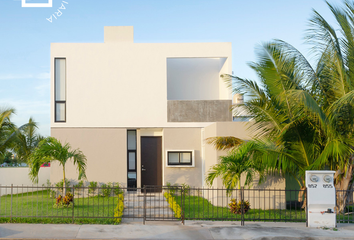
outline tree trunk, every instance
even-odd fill
[[[239,177],[238,186],[237,195],[237,199],[235,200],[240,201],[241,201],[242,197],[241,196],[241,180]]]
[[[299,181],[298,179],[298,184],[300,185],[300,189],[298,193],[298,202],[301,203],[302,201],[302,205],[301,207],[302,209],[306,208],[307,196],[307,188],[305,184],[305,180],[302,178],[301,177]]]
[[[65,173],[65,165],[63,165],[63,198],[66,194],[66,188]]]
[[[352,195],[353,179],[354,167],[353,160],[354,157],[352,156],[346,172],[343,172],[339,170],[337,170],[334,176],[335,182],[336,193],[337,201],[337,212],[344,212],[349,199],[348,198],[351,193]]]
[[[307,195],[306,186],[302,186],[299,191],[298,196],[298,202],[302,202],[302,206],[301,207],[302,209],[306,208]]]

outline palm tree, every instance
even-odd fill
[[[240,190],[242,185],[249,186],[253,185],[253,180],[256,173],[258,173],[259,177],[259,184],[264,180],[264,176],[265,170],[262,166],[251,160],[250,154],[257,154],[256,151],[261,152],[261,146],[258,146],[256,142],[252,141],[243,143],[239,148],[236,148],[231,151],[225,156],[220,156],[220,162],[212,166],[207,176],[206,181],[211,186],[217,177],[221,177],[228,194],[232,194],[231,193],[237,186]],[[245,173],[245,182],[241,185],[241,175]],[[241,193],[239,190],[237,199],[241,200]]]
[[[30,156],[29,161],[30,172],[29,175],[34,182],[38,182],[38,175],[40,168],[40,166],[44,163],[55,161],[59,162],[63,169],[63,194],[66,195],[65,172],[65,166],[68,161],[72,160],[74,164],[77,168],[79,174],[78,179],[86,178],[86,164],[87,160],[84,154],[78,149],[72,150],[69,143],[62,144],[58,139],[52,137],[48,137],[41,141],[38,146],[33,152]]]
[[[308,31],[307,39],[313,46],[318,58],[315,69],[296,48],[278,39],[264,44],[257,50],[258,62],[248,64],[257,74],[260,80],[259,82],[228,75],[224,76],[236,93],[247,93],[251,99],[243,104],[235,106],[236,110],[240,108],[249,112],[253,117],[250,127],[254,134],[254,140],[265,143],[272,143],[264,145],[263,149],[268,154],[252,154],[252,149],[249,155],[251,161],[259,162],[269,169],[295,176],[301,188],[305,190],[304,171],[308,169],[329,169],[336,170],[336,189],[351,189],[353,182],[354,160],[354,2],[344,1],[345,8],[338,8],[327,3],[341,29],[335,30],[316,10],[310,22],[313,26]],[[343,196],[344,202],[340,207],[343,211],[347,196]],[[245,146],[241,145],[238,150],[242,151]]]
[[[40,141],[44,139],[41,135],[37,133],[37,128],[38,130],[37,123],[32,119],[34,118],[30,118],[28,124],[27,124],[19,129],[19,132],[16,137],[14,141],[14,151],[16,154],[18,159],[23,162],[27,162],[28,159],[31,154],[38,145]]]
[[[282,173],[288,173],[295,176],[301,188],[305,190],[304,172],[309,169],[320,169],[327,168],[338,170],[342,168],[353,152],[353,139],[347,134],[342,134],[338,125],[340,117],[336,119],[334,112],[338,112],[338,117],[343,115],[343,106],[334,107],[330,104],[326,107],[323,103],[327,101],[322,98],[321,87],[323,83],[323,67],[313,69],[306,59],[294,47],[280,40],[276,40],[265,44],[258,50],[259,62],[249,64],[256,72],[261,80],[259,85],[257,82],[228,75],[226,78],[233,81],[236,87],[233,91],[250,93],[252,99],[242,105],[236,105],[245,109],[253,115],[253,120],[250,127],[255,133],[254,140],[274,143],[266,148],[268,154],[259,155],[252,155],[253,161],[257,161],[265,165],[269,169],[276,170]],[[329,65],[321,59],[317,66]],[[326,88],[336,88],[339,86],[333,85]],[[354,108],[345,106],[346,111]],[[352,120],[354,116],[346,118]]]
[[[316,137],[317,129],[313,127],[315,124],[314,120],[299,107],[299,102],[295,100],[293,91],[303,91],[307,93],[308,86],[306,85],[307,79],[314,76],[312,75],[305,76],[301,69],[297,65],[297,59],[287,50],[292,46],[280,41],[275,41],[263,44],[258,50],[258,62],[249,65],[256,72],[260,79],[260,83],[257,82],[228,75],[226,78],[232,79],[235,87],[234,91],[243,93],[247,92],[253,98],[249,101],[234,107],[241,108],[251,113],[253,117],[250,128],[254,134],[254,139],[260,142],[270,142],[275,143],[266,147],[269,154],[259,155],[254,155],[263,158],[257,160],[265,165],[269,168],[284,173],[289,173],[295,175],[300,174],[300,179],[297,179],[301,186],[304,187],[304,179],[303,174],[305,170],[313,164],[313,160],[318,156],[318,149],[321,149],[320,143]]]
[[[343,1],[344,7],[337,7],[326,2],[333,15],[339,28],[332,27],[318,12],[314,11],[313,15],[310,21],[311,27],[308,31],[307,39],[309,43],[313,45],[313,52],[318,56],[319,60],[318,68],[319,69],[319,81],[315,85],[321,100],[321,105],[328,117],[330,124],[335,131],[336,137],[343,139],[351,150],[351,154],[342,156],[340,160],[333,158],[325,158],[317,162],[315,166],[319,166],[327,165],[337,171],[335,175],[336,179],[336,189],[345,190],[351,189],[353,184],[354,164],[354,146],[353,142],[354,134],[354,24],[354,1]],[[349,192],[338,198],[344,200],[339,209],[343,211]]]
[[[16,133],[16,128],[14,124],[10,121],[11,116],[15,113],[15,110],[11,108],[7,108],[9,109],[1,109],[0,112],[0,154],[3,155],[7,153],[7,150],[11,148],[11,145]]]

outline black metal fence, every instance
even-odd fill
[[[240,221],[242,225],[247,221],[296,222],[306,222],[306,190],[253,189],[236,189],[230,192],[225,189],[201,188],[193,188],[186,186],[147,186],[143,188],[128,188],[110,185],[96,187],[68,187],[63,191],[63,187],[9,186],[0,186],[0,222],[37,222],[60,223],[96,223],[111,224],[118,223],[122,220],[139,219],[144,223],[148,221],[181,221],[183,224],[185,220],[209,220]],[[353,190],[349,191],[337,191],[337,220],[341,223],[353,223]]]
[[[350,190],[336,190],[336,194],[337,214],[337,223],[354,223],[354,204],[353,200],[354,194],[354,189]]]
[[[182,214],[176,215],[174,211],[181,208],[176,206],[176,201],[168,201],[168,197],[163,195],[170,191],[181,191],[181,187],[148,186],[144,188],[128,188],[114,185],[108,186],[66,187],[42,186],[12,186],[0,186],[0,222],[37,222],[60,223],[99,223],[110,224],[119,223],[122,218],[127,219],[141,219],[145,224],[145,221],[174,220],[182,221]]]
[[[117,218],[115,216],[115,210],[124,200],[124,190],[118,186],[106,187],[67,187],[67,188],[48,186],[44,187],[34,186],[0,186],[0,219],[3,221],[15,221],[19,222],[24,221],[36,222],[40,219],[45,222],[60,222],[66,223],[70,222],[97,223],[114,223]],[[96,218],[96,221],[91,220]],[[56,219],[52,221],[49,219]]]
[[[259,189],[236,189],[230,192],[225,189],[195,188],[182,189],[182,200],[181,205],[183,209],[184,219],[189,220],[213,220],[236,221],[241,221],[241,225],[246,221],[263,221],[286,222],[306,222],[305,200],[304,191],[300,190]]]

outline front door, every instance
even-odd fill
[[[147,137],[143,136],[145,137],[141,137],[141,186],[149,185],[162,186],[162,137]]]

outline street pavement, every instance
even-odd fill
[[[125,220],[121,225],[85,225],[63,224],[0,224],[0,239],[253,239],[266,240],[270,239],[275,240],[285,239],[314,240],[319,239],[323,240],[338,239],[354,239],[354,224],[341,224],[335,229],[328,229],[306,228],[304,223],[275,223],[253,222],[245,222],[245,226],[240,226],[240,222],[200,221],[186,221],[184,226],[178,222],[147,222],[144,226],[141,221],[132,221]]]

